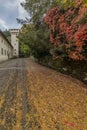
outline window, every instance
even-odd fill
[[[3,48],[1,48],[1,53],[3,56]]]
[[[6,54],[6,49],[5,51],[5,56]]]

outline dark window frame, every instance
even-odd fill
[[[1,48],[1,53],[3,56],[3,48]]]

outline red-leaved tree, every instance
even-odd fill
[[[59,6],[55,7],[47,12],[47,13],[44,20],[46,24],[48,24],[49,27],[51,31],[50,37],[50,41],[58,48],[62,45],[65,49],[64,51],[66,52],[69,57],[75,60],[87,60],[87,7],[85,7],[82,0],[76,0],[77,4],[75,4],[71,7],[65,10],[62,6],[60,8]]]

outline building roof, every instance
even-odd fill
[[[19,33],[20,29],[9,29],[10,33]]]
[[[2,35],[2,36],[12,48],[13,48],[13,47],[10,42],[6,37],[2,31],[0,29],[0,35]]]

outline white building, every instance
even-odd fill
[[[17,37],[19,33],[19,29],[10,29],[11,37],[11,43],[13,47],[13,57],[19,57],[19,42]]]
[[[8,60],[8,59],[13,57],[13,47],[6,37],[2,32],[0,29],[0,62],[3,61]]]

